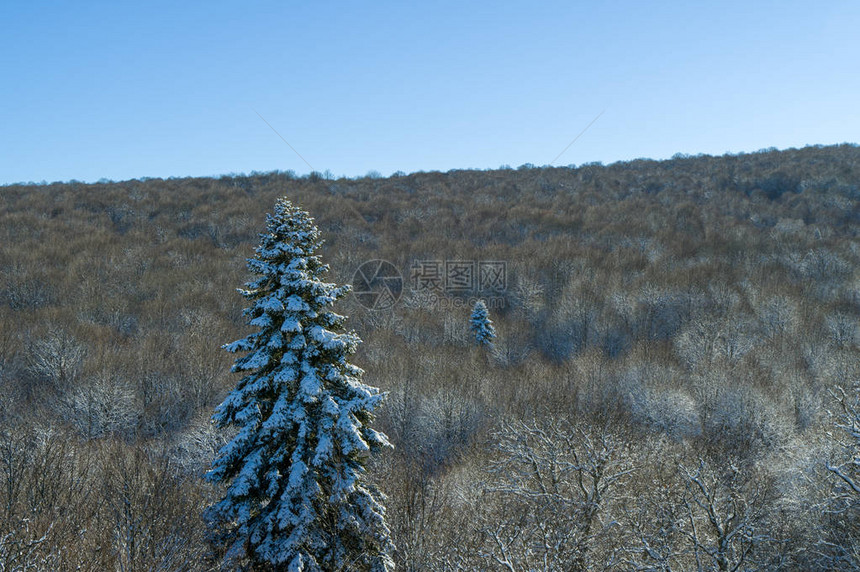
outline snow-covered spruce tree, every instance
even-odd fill
[[[470,320],[470,329],[473,333],[478,344],[492,348],[493,341],[496,337],[495,329],[489,317],[489,313],[486,305],[483,300],[479,300],[475,303]]]
[[[386,436],[369,428],[373,410],[383,397],[378,390],[360,382],[364,371],[346,361],[361,341],[353,332],[343,332],[345,318],[328,309],[350,289],[321,281],[320,276],[329,269],[314,253],[322,243],[311,216],[282,198],[267,219],[267,230],[248,266],[259,277],[238,291],[251,302],[245,313],[256,332],[223,347],[230,352],[248,352],[234,362],[233,371],[247,373],[212,415],[218,427],[235,426],[238,434],[220,450],[207,476],[211,482],[228,484],[224,498],[209,509],[207,515],[222,534],[227,547],[226,562],[247,558],[253,568],[296,571],[337,570],[385,571],[393,569],[392,548],[381,493],[364,481],[365,463],[369,454],[389,445]]]

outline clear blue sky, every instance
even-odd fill
[[[390,172],[548,164],[599,112],[606,111],[555,163],[562,165],[643,157],[666,158],[677,152],[711,154],[858,141],[860,137],[860,2],[732,1],[711,3],[626,1],[606,2],[159,2],[3,0],[0,13],[0,182],[115,179],[201,175],[292,169],[301,174],[311,170],[256,114],[262,115],[317,170],[350,176]]]

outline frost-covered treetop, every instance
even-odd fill
[[[475,304],[470,319],[470,329],[475,336],[476,341],[479,345],[492,346],[496,335],[495,329],[489,317],[489,312],[486,305],[483,300],[478,300]]]
[[[344,317],[331,311],[331,305],[349,291],[349,287],[322,282],[320,276],[329,269],[315,254],[321,243],[313,218],[282,198],[267,220],[267,228],[248,267],[259,276],[239,291],[251,302],[244,314],[257,331],[224,347],[230,352],[248,352],[234,362],[233,371],[247,373],[216,410],[212,418],[220,427],[237,426],[237,437],[221,449],[207,476],[211,481],[230,483],[225,498],[211,508],[210,515],[230,532],[233,556],[248,550],[250,559],[296,570],[341,569],[347,562],[356,569],[383,570],[390,568],[392,548],[379,494],[361,482],[367,455],[389,444],[385,436],[369,427],[373,410],[383,398],[379,391],[360,382],[364,371],[348,362],[361,340],[352,332],[343,332]]]
[[[315,252],[323,244],[313,220],[308,213],[294,206],[287,199],[278,199],[274,214],[267,215],[267,232],[260,235],[260,244],[256,249],[256,256],[248,261],[248,267],[260,277],[246,284],[246,288],[238,291],[254,303],[243,312],[252,326],[260,327],[260,331],[225,347],[230,352],[249,351],[258,346],[258,339],[267,338],[267,344],[259,347],[259,351],[237,361],[233,369],[237,371],[257,369],[263,366],[261,361],[277,341],[287,335],[302,333],[308,326],[314,325],[333,330],[340,330],[345,318],[327,309],[351,290],[348,285],[338,287],[334,284],[323,282],[319,277],[330,269]],[[347,354],[352,354],[360,340],[352,334],[342,334],[335,343],[340,343]]]
[[[239,291],[247,297],[254,299],[267,289],[279,286],[284,287],[280,289],[275,288],[274,294],[282,293],[289,288],[293,288],[304,294],[308,294],[315,298],[321,296],[317,303],[327,305],[349,292],[348,285],[337,289],[334,285],[321,282],[318,278],[330,269],[328,265],[324,265],[315,253],[322,244],[318,231],[310,214],[292,205],[287,199],[279,199],[276,204],[274,214],[267,215],[267,232],[260,235],[260,243],[256,250],[256,257],[248,260],[249,269],[261,276],[258,280],[247,284],[248,289]],[[276,282],[272,282],[272,278],[277,278]]]

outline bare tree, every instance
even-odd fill
[[[595,548],[616,524],[609,507],[619,496],[628,477],[633,470],[625,458],[623,447],[605,430],[592,433],[584,427],[565,420],[552,420],[530,423],[516,422],[503,424],[498,434],[498,455],[489,470],[497,479],[489,491],[497,497],[503,515],[485,528],[489,543],[484,556],[501,568],[514,572],[518,570],[591,570],[607,564],[609,553],[597,554]]]
[[[633,506],[625,511],[626,528],[629,537],[621,549],[621,564],[627,569],[639,572],[667,572],[684,569],[683,538],[683,511],[673,482],[659,484],[645,494],[632,499]]]
[[[106,542],[114,561],[115,569],[122,572],[189,570],[198,568],[207,550],[204,538],[205,528],[198,515],[203,503],[198,491],[188,487],[166,457],[147,453],[140,448],[128,452],[117,443],[107,443],[101,453],[101,492]]]
[[[860,505],[860,387],[856,387],[850,393],[839,387],[831,391],[836,407],[832,413],[835,417],[834,424],[838,432],[832,435],[837,447],[836,459],[825,462],[825,467],[832,478],[828,486],[824,515],[825,524],[817,547],[823,561],[830,566],[850,570],[860,570]]]
[[[701,459],[694,471],[682,465],[680,469],[685,488],[682,501],[686,524],[684,531],[689,549],[694,557],[695,569],[699,571],[708,570],[731,571],[757,569],[763,565],[756,550],[774,541],[770,536],[762,531],[764,514],[763,491],[757,486],[744,483],[739,468],[730,463],[723,475],[718,475]]]
[[[136,424],[139,406],[136,402],[134,392],[125,382],[108,372],[103,371],[75,388],[61,399],[59,407],[64,418],[83,436],[89,439],[98,438],[108,434],[129,433]]]
[[[86,352],[84,347],[68,332],[62,329],[56,328],[50,331],[46,337],[38,340],[33,344],[30,359],[30,370],[37,376],[50,382],[59,389],[63,390],[73,383],[80,373]]]
[[[847,459],[840,463],[826,463],[827,469],[840,480],[842,495],[856,501],[860,496],[860,392],[855,391],[855,396],[851,399],[842,387],[830,392],[837,404],[836,421],[834,425],[844,433],[844,438],[839,440],[843,448],[847,450]]]
[[[28,466],[28,453],[29,435],[23,432],[10,429],[0,430],[0,503],[6,520],[11,519],[15,513],[20,496],[25,483]]]
[[[11,522],[12,529],[0,531],[0,570],[29,571],[36,571],[54,569],[59,560],[59,554],[50,551],[45,553],[43,546],[51,533],[51,526],[44,534],[34,533],[31,529],[30,520],[25,518],[19,522]]]

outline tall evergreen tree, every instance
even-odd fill
[[[475,336],[476,342],[480,345],[486,346],[492,348],[493,341],[496,337],[495,329],[489,317],[489,313],[486,305],[483,300],[479,300],[475,303],[470,320],[470,329]]]
[[[227,542],[227,559],[246,556],[253,565],[293,571],[338,570],[384,571],[393,569],[393,547],[385,520],[381,493],[363,481],[368,455],[389,444],[385,435],[370,428],[372,413],[383,397],[378,390],[360,382],[364,371],[347,361],[361,341],[353,332],[344,332],[344,318],[329,309],[350,290],[320,280],[328,268],[315,253],[322,241],[310,215],[281,198],[267,219],[267,230],[248,266],[258,277],[239,291],[251,303],[244,313],[257,331],[224,347],[231,352],[248,352],[234,362],[233,371],[247,373],[215,411],[213,419],[219,427],[235,426],[238,434],[220,450],[206,477],[212,482],[228,484],[224,498],[207,511]]]

